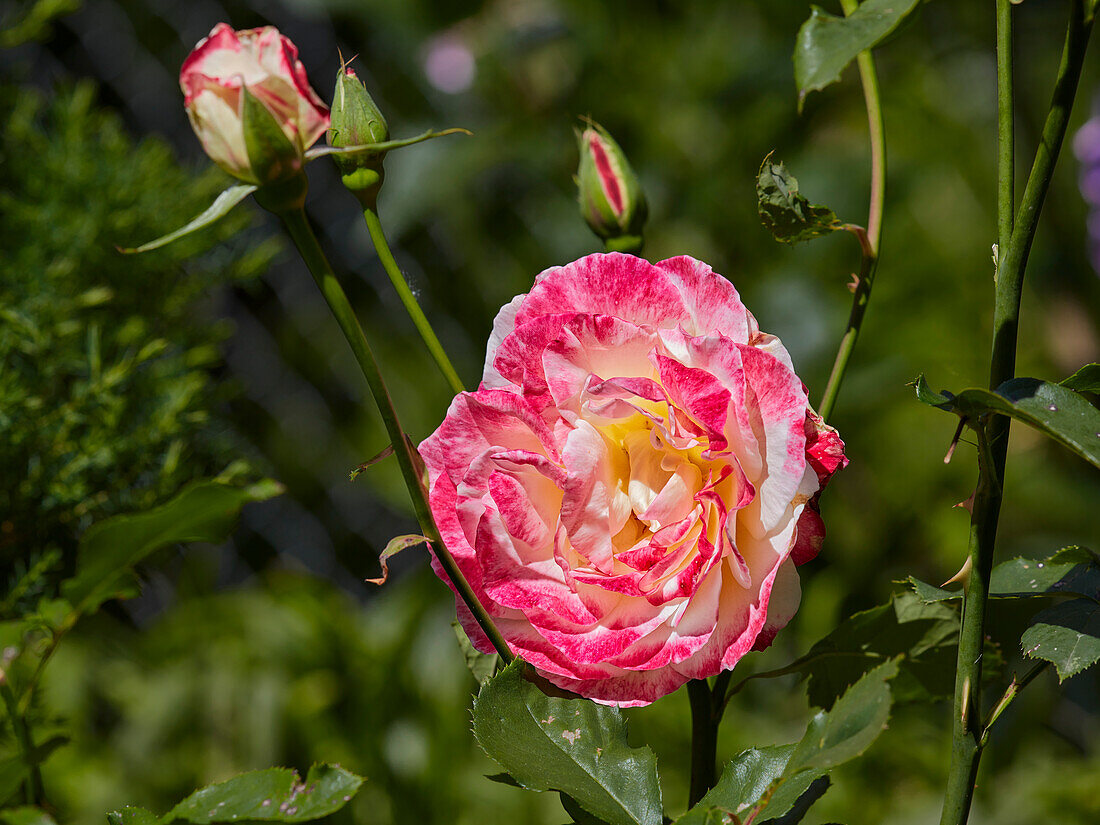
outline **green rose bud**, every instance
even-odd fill
[[[594,233],[605,241],[608,251],[639,252],[642,246],[642,232],[647,216],[647,206],[644,194],[634,172],[620,147],[607,131],[597,124],[591,123],[579,136],[580,161],[577,176],[579,199],[582,215]]]
[[[344,66],[338,73],[333,98],[327,143],[336,148],[342,148],[382,143],[389,139],[389,131],[387,122],[368,92],[353,70]],[[343,184],[361,199],[375,199],[384,177],[383,165],[385,150],[374,152],[367,151],[343,155],[334,153],[333,158],[342,176]]]

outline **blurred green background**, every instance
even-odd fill
[[[187,51],[221,19],[239,28],[273,23],[296,42],[316,88],[328,99],[340,49],[349,55],[399,138],[433,127],[462,126],[474,131],[392,154],[379,210],[398,259],[468,386],[476,384],[493,315],[541,270],[598,249],[576,211],[574,126],[586,115],[608,127],[632,160],[651,202],[646,257],[691,254],[732,279],[763,328],[783,338],[813,398],[820,396],[847,314],[858,247],[844,234],[794,248],[777,245],[757,221],[753,185],[760,160],[773,149],[798,177],[804,193],[853,222],[865,221],[869,167],[863,99],[853,72],[797,109],[789,54],[810,5],[800,0],[588,1],[222,0],[53,0],[0,4],[0,218],[0,562],[5,584],[35,562],[65,568],[80,532],[95,518],[161,501],[186,480],[222,471],[272,475],[288,487],[284,497],[248,509],[234,541],[222,547],[181,547],[148,569],[143,595],[77,627],[47,672],[41,719],[73,730],[73,741],[45,763],[45,787],[63,822],[94,823],[123,803],[162,811],[195,787],[245,769],[333,760],[369,778],[366,788],[338,818],[343,823],[561,823],[558,800],[482,780],[498,769],[478,751],[469,732],[470,678],[450,629],[454,601],[416,549],[402,555],[383,589],[365,585],[388,538],[415,529],[395,465],[385,461],[351,484],[347,472],[385,445],[384,431],[348,350],[311,280],[267,216],[252,208],[186,244],[131,260],[111,250],[155,237],[197,213],[228,180],[209,166],[187,124],[175,77]],[[993,4],[933,0],[878,53],[890,161],[883,251],[876,290],[835,417],[852,461],[821,501],[829,534],[821,557],[803,569],[803,608],[771,649],[740,664],[745,671],[784,664],[854,611],[881,602],[905,575],[941,582],[964,558],[967,499],[975,478],[973,449],[965,444],[943,465],[955,420],[916,403],[906,383],[924,371],[935,388],[985,384],[991,319],[994,165]],[[1006,717],[983,761],[973,823],[1093,823],[1100,819],[1100,684],[1091,672],[1058,686],[1046,673]],[[1028,269],[1018,371],[1055,380],[1100,357],[1100,281],[1089,266],[1075,161],[1064,153]],[[420,440],[439,423],[450,397],[377,263],[356,206],[326,162],[312,164],[309,211],[367,329],[409,431]],[[889,729],[864,758],[843,768],[806,822],[911,823],[936,821],[948,753],[949,707],[897,707]],[[1070,542],[1100,546],[1100,474],[1056,445],[1014,429],[999,556],[1046,554]],[[1019,154],[1030,158],[1057,62],[1065,3],[1033,0],[1017,8]],[[736,697],[721,730],[719,756],[800,737],[808,714],[803,692],[792,680],[758,680]],[[679,693],[631,714],[632,738],[657,749],[668,811],[682,811],[687,796],[688,703]],[[989,628],[1012,666],[1029,612],[995,604]],[[1100,61],[1088,63],[1073,123],[1082,123],[1100,86]]]

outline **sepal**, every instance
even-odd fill
[[[122,254],[134,254],[154,250],[215,223],[227,214],[246,197],[259,188],[253,184],[237,184],[223,191],[206,210],[183,227],[154,240],[133,248],[116,247]]]

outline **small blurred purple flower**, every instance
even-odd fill
[[[458,94],[469,89],[473,83],[476,73],[476,60],[469,46],[461,36],[451,33],[445,33],[434,38],[426,47],[423,58],[424,71],[430,83],[437,89],[448,94]]]
[[[1094,101],[1093,115],[1076,133],[1073,143],[1074,152],[1080,163],[1079,184],[1082,195],[1091,208],[1087,221],[1088,243],[1091,261],[1096,272],[1100,275],[1100,96]]]

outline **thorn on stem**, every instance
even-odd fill
[[[953,456],[955,450],[960,440],[967,419],[963,416],[960,420],[945,456],[943,460],[945,464],[949,464]]]

